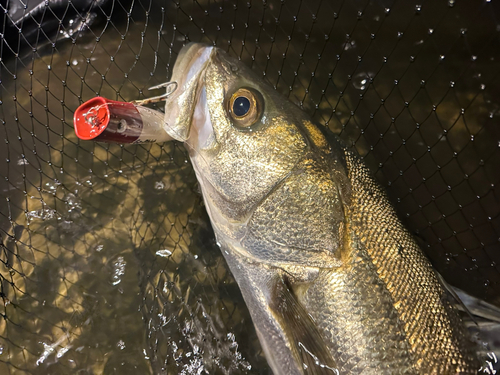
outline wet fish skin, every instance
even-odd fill
[[[181,83],[179,89],[166,103],[166,130],[172,137],[184,142],[189,152],[218,242],[241,290],[270,365],[276,374],[358,374],[475,374],[480,366],[474,348],[458,315],[446,298],[446,294],[429,262],[397,217],[396,213],[360,158],[335,136],[313,124],[304,112],[277,93],[240,62],[218,49],[195,44],[184,48],[174,68],[173,79]],[[261,119],[249,128],[240,128],[229,114],[228,100],[239,88],[248,88],[258,92],[263,103]]]

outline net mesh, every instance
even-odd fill
[[[356,148],[387,191],[400,216],[419,240],[430,260],[449,283],[500,307],[499,195],[500,165],[500,84],[500,9],[495,1],[319,1],[265,1],[261,2],[84,0],[78,1],[0,1],[0,52],[0,117],[4,144],[0,149],[0,374],[270,373],[241,295],[217,247],[186,152],[178,143],[127,145],[96,143],[76,139],[71,120],[77,105],[97,95],[124,101],[149,97],[147,88],[169,80],[179,48],[190,41],[211,43],[243,61],[289,99]]]

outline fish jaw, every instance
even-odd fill
[[[186,142],[189,138],[194,116],[201,113],[196,111],[203,88],[203,83],[204,73],[211,60],[214,53],[214,47],[203,44],[192,43],[186,46],[182,49],[174,66],[173,73],[171,81],[176,82],[178,86],[174,93],[166,99],[165,108],[165,112],[164,129],[172,138],[181,142]]]

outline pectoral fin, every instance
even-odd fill
[[[290,285],[289,277],[283,269],[278,268],[251,261],[243,256],[228,244],[223,244],[221,250],[239,286],[251,315],[256,331],[269,364],[276,375],[311,375],[315,374],[322,375],[339,374],[335,369],[335,362],[318,329],[314,322],[298,299]]]
[[[270,288],[273,290],[272,303],[270,307],[277,318],[289,339],[289,343],[294,356],[298,362],[303,364],[304,374],[338,374],[334,361],[330,352],[322,338],[320,333],[314,321],[297,299],[293,292],[285,275],[281,276],[272,281],[276,284]]]

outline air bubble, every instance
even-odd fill
[[[57,216],[56,215],[56,210],[46,207],[43,208],[38,210],[30,211],[26,214],[29,223],[33,219],[40,219],[45,220],[52,219]]]
[[[71,347],[72,346],[65,346],[61,348],[57,351],[56,356],[56,358],[61,358],[64,354],[68,352]]]
[[[361,90],[365,90],[375,75],[374,73],[370,72],[363,72],[356,74],[352,79],[352,84],[356,89]]]
[[[356,42],[353,40],[349,41],[344,44],[344,50],[348,50],[356,48]]]
[[[125,273],[126,262],[123,257],[124,256],[119,256],[115,262],[114,261],[113,266],[112,285],[117,285],[122,281],[122,277]]]
[[[165,257],[170,257],[168,256],[172,255],[172,251],[171,251],[167,249],[164,249],[156,251],[156,255],[158,256]]]

